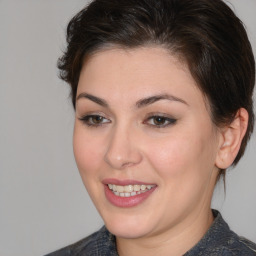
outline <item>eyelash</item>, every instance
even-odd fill
[[[109,123],[112,122],[108,119],[100,115],[96,115],[97,114],[93,115],[86,115],[78,119],[80,120],[85,124],[90,127],[92,126],[93,127],[98,127],[104,125],[105,123]],[[102,120],[107,120],[107,122],[104,122],[96,123],[92,121],[93,119],[94,118],[102,118]]]
[[[154,128],[163,128],[167,127],[176,123],[177,119],[172,118],[160,115],[153,115],[149,117],[143,122],[143,124],[147,124]],[[86,115],[78,119],[81,121],[86,125],[89,127],[94,127],[96,128],[101,126],[107,123],[111,123],[111,120],[108,119],[100,115]],[[160,123],[162,120],[163,124],[154,124],[148,122],[151,120],[154,122],[157,121],[157,118],[160,119]],[[105,122],[101,122],[97,123],[93,122],[93,118],[99,118]]]
[[[177,119],[168,117],[161,115],[154,115],[149,117],[142,123],[148,123],[148,125],[149,125],[155,128],[163,128],[167,127],[171,125],[174,125],[176,123]],[[164,121],[164,124],[157,124],[159,125],[155,124],[149,124],[148,122],[151,120],[153,121],[153,122],[157,120],[157,119],[161,119],[161,121]]]

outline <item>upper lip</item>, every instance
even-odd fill
[[[109,184],[113,184],[122,186],[129,185],[152,185],[155,183],[150,183],[141,181],[128,179],[124,180],[120,180],[113,178],[107,178],[103,180],[102,183],[106,185]]]

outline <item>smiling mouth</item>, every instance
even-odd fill
[[[148,191],[157,186],[155,185],[126,185],[124,186],[112,184],[108,184],[108,188],[117,196],[122,197],[132,197]]]

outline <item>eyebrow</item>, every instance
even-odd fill
[[[109,106],[107,102],[103,99],[100,98],[87,93],[81,93],[81,95],[80,93],[76,99],[77,100],[82,99],[80,98],[85,98],[90,100],[104,107],[108,108]]]
[[[135,105],[138,108],[144,107],[154,103],[161,100],[166,100],[178,102],[188,105],[188,103],[182,99],[172,95],[168,94],[158,94],[160,95],[155,95],[145,98],[138,100]],[[76,100],[78,100],[82,98],[85,98],[90,100],[104,107],[109,108],[109,106],[106,100],[103,99],[92,95],[87,93],[82,93],[77,96]]]
[[[139,108],[144,107],[146,106],[154,103],[161,100],[165,100],[174,101],[182,103],[186,105],[188,105],[188,103],[182,99],[172,95],[168,94],[158,94],[160,95],[156,95],[145,98],[140,100],[136,102],[136,106]]]

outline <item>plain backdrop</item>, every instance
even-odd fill
[[[86,236],[100,227],[103,223],[91,202],[84,188],[75,164],[72,148],[72,135],[74,115],[69,96],[69,87],[57,77],[56,61],[65,47],[65,30],[67,23],[76,12],[86,5],[87,1],[77,0],[0,0],[0,256],[39,256],[74,242]],[[236,168],[228,172],[226,198],[224,195],[222,182],[217,186],[213,202],[213,206],[221,211],[225,219],[236,232],[256,242],[256,138],[254,134],[243,159]],[[245,23],[255,52],[256,52],[256,0],[230,0],[234,10]]]

